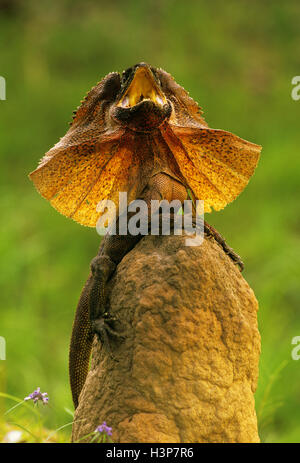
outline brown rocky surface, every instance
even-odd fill
[[[88,434],[104,421],[113,428],[113,442],[135,443],[259,442],[253,393],[257,384],[260,347],[260,337],[257,326],[257,302],[253,292],[237,268],[214,240],[206,238],[201,246],[191,247],[185,245],[185,238],[180,236],[146,236],[120,263],[110,285],[110,311],[121,319],[117,326],[127,332],[123,342],[112,340],[113,359],[98,342],[94,342],[92,365],[76,411],[73,429],[73,441]]]

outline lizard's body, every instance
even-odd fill
[[[94,226],[101,214],[95,209],[100,200],[111,199],[117,203],[118,192],[123,191],[128,194],[128,203],[136,199],[144,199],[148,208],[147,220],[151,219],[151,200],[184,201],[187,197],[187,189],[191,192],[193,199],[204,199],[204,212],[210,212],[211,208],[221,209],[241,192],[248,182],[256,166],[260,151],[260,147],[222,130],[210,129],[202,117],[199,107],[177,83],[164,70],[151,68],[143,62],[124,72],[122,78],[116,73],[112,73],[92,89],[75,114],[70,130],[45,156],[31,176],[40,192],[62,213],[85,225]],[[110,325],[110,317],[106,310],[106,284],[118,264],[144,235],[106,235],[101,244],[98,254],[91,263],[91,272],[80,297],[74,322],[70,350],[70,380],[75,408],[87,374],[92,341],[96,332],[102,341],[110,335],[118,335]],[[236,263],[242,265],[238,257],[215,230],[205,222],[204,229],[207,234],[212,235]]]
[[[122,259],[137,243],[144,235],[128,235],[106,235],[101,244],[97,257],[91,263],[92,270],[82,291],[77,308],[73,326],[70,346],[69,361],[70,381],[74,404],[77,407],[79,395],[86,378],[93,339],[95,332],[103,336],[102,325],[103,315],[105,311],[106,296],[104,290],[108,279],[110,278],[116,267]],[[152,199],[160,200],[164,199],[170,202],[173,200],[178,200],[182,203],[186,199],[187,195],[185,186],[165,172],[158,172],[151,175],[148,182],[145,186],[140,198],[146,202],[150,211]],[[97,330],[97,324],[101,325]],[[105,338],[101,340],[105,343]]]

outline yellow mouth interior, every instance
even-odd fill
[[[125,93],[118,104],[118,106],[125,108],[129,108],[134,106],[142,101],[146,100],[150,100],[159,105],[162,106],[166,103],[166,99],[164,95],[156,83],[153,77],[151,72],[145,67],[139,67],[136,71],[132,81],[129,86]]]

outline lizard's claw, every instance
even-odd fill
[[[228,246],[227,249],[224,249],[225,253],[229,256],[236,265],[238,265],[241,272],[244,270],[244,264],[240,257],[233,249]]]
[[[104,329],[108,334],[112,336],[120,338],[120,337],[124,337],[122,334],[117,331],[110,325],[119,320],[118,319],[118,318],[112,315],[105,311],[101,317],[96,319],[92,321],[93,328],[96,334],[98,334],[100,339]]]
[[[95,333],[102,344],[107,350],[112,358],[115,360],[117,359],[113,356],[110,342],[110,338],[112,337],[120,339],[124,339],[126,334],[119,332],[114,328],[111,325],[119,319],[105,311],[102,316],[92,321],[92,327]]]

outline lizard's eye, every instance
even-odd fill
[[[151,66],[150,68],[155,79],[157,83],[161,88],[162,84],[162,83],[159,75],[156,69],[157,68],[155,68]]]
[[[123,70],[121,82],[122,86],[124,86],[128,80],[131,75],[132,75],[134,71],[134,67],[131,67],[129,68],[124,71]]]

